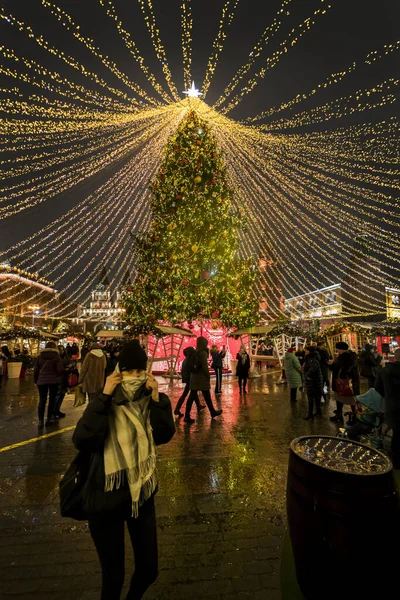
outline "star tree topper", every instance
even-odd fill
[[[193,97],[197,98],[203,95],[198,89],[197,91],[195,84],[193,80],[191,88],[190,88],[182,93],[186,94],[189,97]]]

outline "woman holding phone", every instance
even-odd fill
[[[136,339],[123,346],[115,371],[107,377],[103,391],[87,407],[74,432],[73,441],[79,451],[91,453],[92,459],[84,497],[85,511],[88,516],[89,529],[100,559],[102,570],[102,589],[101,600],[116,600],[120,598],[124,580],[124,526],[126,522],[135,558],[135,572],[131,579],[127,600],[139,600],[158,576],[158,559],[156,521],[154,498],[157,488],[156,454],[150,418],[149,406],[154,402],[161,416],[171,409],[168,397],[158,391],[158,383],[152,375],[146,372],[147,355]]]

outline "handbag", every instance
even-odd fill
[[[176,433],[175,421],[170,400],[168,396],[164,394],[160,394],[160,398],[158,402],[150,401],[149,405],[150,417],[150,421],[152,429],[154,441],[156,446],[168,443]]]
[[[73,388],[77,386],[78,384],[79,379],[79,375],[77,371],[75,370],[73,371],[71,371],[68,375],[68,386],[69,388]]]
[[[88,478],[92,457],[91,453],[78,452],[75,458],[70,465],[61,480],[59,484],[60,512],[62,517],[66,517],[81,521],[87,518],[83,505],[83,490]]]
[[[86,402],[86,394],[83,390],[82,385],[77,385],[75,388],[75,397],[73,407],[78,407],[84,405]]]
[[[352,386],[352,382],[350,378],[342,378],[338,377],[335,381],[335,386],[337,395],[343,397],[350,397],[354,396],[353,388]]]

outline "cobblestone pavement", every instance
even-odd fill
[[[247,396],[240,398],[235,377],[224,377],[221,405],[224,411],[222,417],[212,422],[204,410],[194,425],[188,426],[179,421],[176,435],[172,442],[159,450],[160,489],[156,500],[159,532],[160,575],[157,583],[145,595],[146,600],[188,599],[193,600],[279,599],[279,572],[281,545],[285,528],[285,492],[288,446],[292,438],[309,433],[335,434],[337,428],[329,422],[330,406],[323,406],[323,416],[313,423],[303,421],[305,398],[290,406],[286,386],[277,386],[277,373],[269,373],[256,380],[251,380]],[[3,381],[0,399],[0,597],[18,600],[96,600],[100,597],[100,570],[96,554],[85,523],[80,523],[61,518],[58,509],[58,482],[75,453],[71,440],[71,428],[51,437],[9,449],[5,447],[37,437],[37,396],[32,380]],[[71,427],[79,420],[82,409],[73,409],[70,395],[63,404],[68,416],[49,431]],[[181,383],[177,381],[164,388],[175,403],[182,389]],[[133,571],[132,552],[128,546],[126,561],[127,575]]]

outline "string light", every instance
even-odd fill
[[[277,65],[282,56],[286,54],[292,46],[293,48],[304,34],[311,29],[316,22],[316,18],[325,15],[332,5],[327,5],[323,7],[315,10],[312,17],[306,18],[297,28],[293,28],[289,34],[287,39],[282,42],[281,43],[276,51],[266,61],[266,66],[256,73],[226,107],[220,110],[222,114],[227,114],[237,106],[241,102],[245,95],[254,90],[254,89],[261,79],[263,79],[268,71]],[[325,0],[320,0],[321,3],[325,3]]]
[[[226,117],[331,6],[321,0],[321,7],[290,32],[247,83],[242,83],[273,37],[282,28],[291,0],[283,0],[278,12],[212,108],[204,102],[226,41],[226,31],[233,21],[240,0],[226,0],[207,68],[201,100],[196,93],[184,100],[180,100],[167,63],[151,0],[137,0],[170,91],[166,92],[147,66],[132,36],[123,25],[111,0],[99,0],[99,4],[115,26],[121,39],[161,101],[149,95],[137,82],[132,80],[82,32],[68,14],[47,0],[40,0],[62,25],[119,80],[116,88],[34,32],[32,28],[0,8],[0,17],[88,80],[86,87],[6,46],[0,46],[0,71],[12,84],[0,89],[0,110],[2,117],[0,172],[0,215],[5,219],[46,202],[57,202],[60,194],[92,180],[90,193],[58,218],[0,254],[1,260],[11,260],[10,272],[63,290],[56,303],[39,287],[27,301],[21,296],[19,279],[0,291],[0,303],[7,300],[23,313],[32,302],[39,302],[48,316],[74,317],[77,304],[86,303],[97,278],[98,264],[106,261],[113,289],[118,289],[123,273],[136,265],[131,236],[147,231],[152,219],[147,186],[157,171],[166,145],[189,110],[195,110],[206,121],[224,152],[230,184],[236,190],[235,205],[238,210],[246,208],[248,220],[246,231],[240,234],[242,257],[263,256],[268,268],[260,270],[260,289],[253,292],[275,297],[275,312],[284,315],[281,290],[293,297],[336,282],[354,261],[354,244],[360,233],[367,233],[370,255],[356,264],[360,281],[348,278],[345,284],[352,294],[344,311],[349,315],[367,315],[382,309],[374,286],[391,285],[400,272],[398,257],[400,248],[398,198],[399,182],[398,151],[399,121],[393,116],[374,123],[374,110],[395,103],[399,79],[395,77],[294,114],[280,115],[306,100],[352,76],[358,66],[355,62],[323,79],[318,85],[239,123]],[[180,0],[184,81],[187,90],[191,84],[193,18],[191,0]],[[400,49],[400,41],[367,53],[363,64],[370,65]],[[364,114],[369,122],[342,125],[341,119]],[[193,133],[201,143],[201,130]]]
[[[167,61],[166,52],[161,40],[159,31],[157,27],[153,8],[151,0],[138,0],[140,6],[144,17],[145,22],[151,38],[156,55],[161,64],[166,81],[174,99],[178,102],[179,96],[175,85],[173,82],[171,73]]]
[[[184,84],[186,89],[189,87],[192,80],[191,72],[192,56],[192,30],[193,24],[191,0],[183,0],[181,7],[181,17],[182,39],[183,68],[184,70]]]
[[[217,101],[213,106],[214,109],[218,108],[232,93],[242,79],[246,75],[269,42],[279,30],[283,22],[276,16],[272,23],[266,27],[260,39],[253,48],[249,54],[248,61],[242,65]],[[276,15],[281,15],[283,14],[287,16],[291,13],[286,8],[293,0],[283,0],[282,4]]]
[[[106,14],[115,21],[117,29],[128,50],[135,60],[138,63],[148,82],[149,81],[153,87],[167,103],[171,101],[171,97],[164,91],[162,87],[157,81],[154,75],[144,63],[144,59],[141,55],[134,40],[133,41],[130,34],[123,26],[122,21],[118,18],[115,7],[110,0],[99,0],[100,5],[106,8]]]
[[[239,3],[239,0],[227,0],[222,9],[222,13],[216,38],[213,43],[213,49],[208,61],[202,91],[203,89],[203,97],[205,98],[209,89],[213,77],[216,69],[220,53],[222,52],[227,35],[224,30],[231,25],[234,18],[237,7]]]

